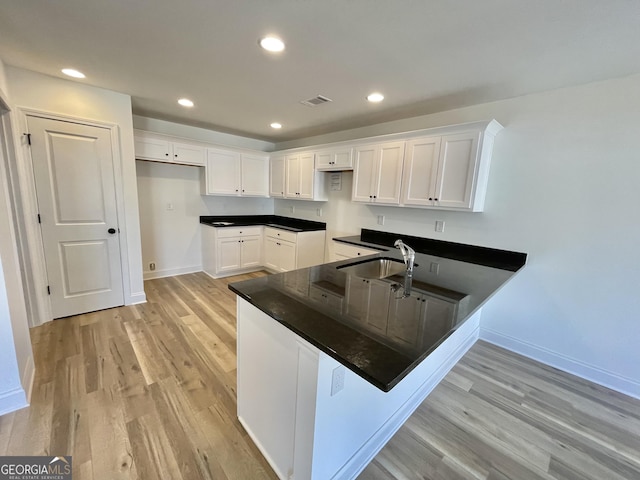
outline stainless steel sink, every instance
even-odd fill
[[[369,260],[337,267],[338,269],[347,274],[357,276],[355,277],[370,279],[380,279],[400,274],[405,272],[406,268],[405,264],[401,261],[389,258],[377,258]]]

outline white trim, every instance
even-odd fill
[[[283,474],[279,469],[276,463],[271,458],[268,454],[266,449],[262,445],[243,419],[239,415],[237,418],[242,426],[253,442],[269,464],[278,478],[281,480],[289,480],[289,477]]]
[[[336,473],[332,478],[333,480],[344,479],[355,479],[366,467],[427,397],[431,392],[442,380],[447,374],[475,343],[479,336],[480,311],[469,319],[444,342],[457,344],[445,359],[420,387],[384,424]]]
[[[503,334],[491,329],[480,327],[480,339],[524,356],[598,384],[635,398],[640,399],[640,383],[630,379],[550,350]]]
[[[249,273],[261,271],[267,271],[273,273],[284,273],[280,271],[275,271],[263,266],[259,266],[257,267],[253,267],[241,269],[233,270],[233,271],[215,275],[209,272],[202,270],[205,274],[214,279],[219,279]]]
[[[169,277],[172,276],[200,272],[202,271],[202,265],[195,265],[197,266],[182,267],[171,269],[148,271],[143,271],[143,279],[146,280]]]
[[[132,294],[131,294],[129,298],[129,303],[125,303],[125,305],[134,305],[146,303],[147,301],[145,292],[140,292]]]
[[[26,399],[29,404],[31,403],[32,392],[34,383],[35,375],[35,369],[34,358],[32,354],[28,359],[22,376],[22,386],[26,393]]]
[[[0,416],[26,407],[29,405],[27,401],[26,395],[24,389],[21,387],[20,387],[4,392],[0,393]]]
[[[20,242],[25,245],[31,267],[32,283],[24,294],[30,304],[36,304],[38,308],[31,319],[31,328],[53,320],[53,315],[49,296],[45,293],[48,282],[42,235],[36,220],[38,211],[31,150],[24,138],[19,132],[28,132],[28,116],[38,117],[108,129],[110,132],[113,157],[117,216],[120,230],[119,234],[122,277],[123,298],[126,305],[134,303],[134,295],[131,291],[131,287],[126,229],[126,217],[123,187],[122,145],[119,125],[114,123],[17,106],[17,128],[14,128],[14,140],[21,148],[16,147],[16,152],[21,158],[17,158],[17,173],[19,185],[18,191],[23,209],[21,220],[25,227],[24,234],[26,238],[19,238]]]

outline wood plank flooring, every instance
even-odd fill
[[[73,455],[74,479],[161,479],[190,480],[276,479],[275,475],[236,419],[236,362],[235,295],[227,289],[228,283],[265,274],[261,272],[217,281],[201,273],[148,281],[145,285],[147,304],[102,311],[55,321],[31,330],[37,371],[30,408],[0,417],[0,455]],[[434,391],[360,476],[360,480],[415,479],[514,479],[599,480],[640,479],[640,402],[479,341]]]

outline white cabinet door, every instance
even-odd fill
[[[291,242],[284,241],[280,241],[278,246],[279,250],[279,266],[281,271],[291,271],[296,269],[296,244]]]
[[[262,240],[260,236],[248,236],[241,239],[241,268],[256,267],[261,265],[261,252]]]
[[[205,163],[205,148],[201,146],[196,145],[172,142],[172,147],[173,161],[182,164],[188,164],[198,166],[203,166]]]
[[[285,156],[270,157],[270,172],[269,197],[284,197],[285,193]]]
[[[241,268],[241,239],[238,237],[232,237],[230,238],[222,238],[217,240],[217,273],[221,273],[234,270]]]
[[[461,134],[442,136],[438,173],[434,196],[435,205],[442,207],[455,208],[471,208],[472,196],[478,158],[478,145],[480,132],[476,131]]]
[[[369,298],[366,321],[367,328],[372,331],[383,335],[387,333],[387,322],[390,294],[390,284],[386,282],[382,282],[374,280],[367,280],[369,291]]]
[[[392,297],[390,304],[389,309],[387,334],[391,339],[412,349],[418,347],[421,342],[420,335],[422,331],[422,326],[421,317],[424,301],[424,296],[413,292],[408,298],[401,298]]]
[[[231,151],[212,149],[208,149],[207,156],[207,180],[206,182],[208,194],[227,195],[240,195],[240,153]]]
[[[269,195],[269,161],[268,157],[248,154],[242,154],[241,163],[241,187],[243,196],[260,196],[265,197]]]
[[[305,154],[301,154],[299,158],[299,168],[298,177],[299,179],[298,198],[303,199],[313,199],[314,195],[314,183],[315,179],[314,160],[314,155],[309,153]]]
[[[298,198],[300,191],[300,154],[290,155],[286,157],[286,170],[285,193],[285,197],[290,198]]]
[[[269,269],[273,271],[280,271],[279,260],[279,241],[276,239],[270,237],[266,237],[264,244],[264,266]]]
[[[323,150],[315,153],[315,166],[316,170],[325,171],[353,169],[353,148],[349,147],[342,147],[342,148]]]
[[[435,189],[440,149],[441,137],[429,137],[407,141],[404,165],[403,187],[402,192],[403,204],[407,205],[430,206],[434,204]]]
[[[373,191],[376,180],[377,155],[378,149],[374,146],[367,146],[365,147],[357,147],[355,151],[355,156],[353,180],[352,197],[352,201],[365,202],[369,203],[373,201]]]
[[[152,160],[173,163],[171,155],[171,149],[169,141],[161,139],[146,137],[147,136],[136,135],[134,144],[135,150],[135,159]]]
[[[421,339],[422,345],[428,345],[433,344],[443,337],[453,326],[457,309],[457,304],[440,298],[425,294],[423,300],[422,309],[421,313],[422,317],[421,321],[422,327]]]
[[[394,142],[381,145],[379,150],[377,172],[376,187],[373,194],[375,203],[395,204],[399,204],[401,191],[401,187],[404,158],[404,142]]]

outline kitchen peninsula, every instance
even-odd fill
[[[526,254],[367,230],[359,236],[334,240],[365,246],[378,245],[389,250],[361,258],[326,264],[232,284],[229,288],[238,294],[238,418],[281,479],[352,479],[357,475],[473,343],[477,340],[481,306],[525,265]],[[401,254],[391,246],[398,237],[416,250],[415,268],[410,283]]]

